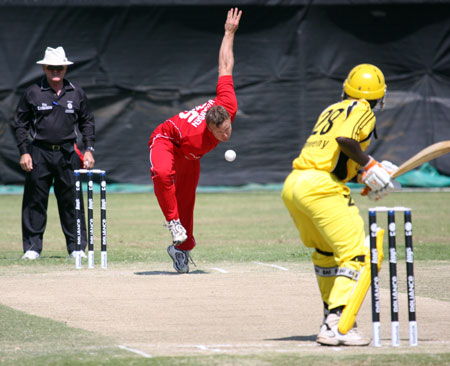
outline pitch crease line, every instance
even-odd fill
[[[227,273],[229,272],[225,270],[217,267],[212,267],[211,269],[215,270],[222,273]]]
[[[220,352],[221,352],[221,350],[216,348],[211,348],[205,345],[194,345],[194,347],[198,348],[205,351]]]
[[[146,353],[142,351],[128,347],[120,345],[118,347],[122,349],[127,350],[127,351],[135,353],[142,356],[146,358],[152,358],[152,355]]]
[[[260,262],[254,262],[255,264],[267,266],[279,269],[284,271],[288,271],[288,269],[284,267],[276,265],[268,264]]]

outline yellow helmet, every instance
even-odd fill
[[[344,83],[344,93],[350,97],[357,99],[376,100],[381,99],[385,96],[386,88],[385,79],[381,70],[376,66],[369,64],[361,64],[354,67],[349,73]]]

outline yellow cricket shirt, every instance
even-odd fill
[[[341,151],[336,139],[338,137],[343,137],[350,138],[359,142],[364,152],[370,144],[371,135],[375,127],[375,116],[370,107],[369,103],[363,99],[359,100],[347,99],[329,106],[321,113],[316,123],[310,136],[307,140],[301,151],[299,156],[293,161],[293,168],[302,170],[313,169],[330,172],[334,174],[341,181],[346,182],[356,176],[360,167],[357,163],[350,159]]]

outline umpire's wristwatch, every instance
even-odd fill
[[[86,148],[86,150],[91,151],[93,153],[95,151],[94,147],[90,146]]]

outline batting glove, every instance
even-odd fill
[[[384,168],[382,164],[378,162],[370,156],[370,160],[363,168],[361,175],[361,181],[373,191],[376,192],[389,187],[392,189],[394,188],[393,184],[391,180],[389,171]]]
[[[391,192],[395,189],[397,189],[401,188],[401,184],[395,180],[391,180],[392,186],[391,188],[391,184],[380,190],[376,191],[369,190],[367,194],[368,198],[372,201],[378,201],[389,194]]]
[[[385,160],[384,159],[381,163],[382,167],[391,175],[396,171],[398,170],[398,166],[389,161]]]

